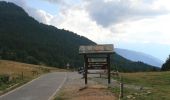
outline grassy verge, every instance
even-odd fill
[[[140,89],[128,88],[128,85],[125,89],[124,87],[124,99],[122,100],[170,100],[170,72],[141,72],[139,73],[124,73],[120,74],[123,76],[123,82],[126,84],[128,84],[136,86],[140,86],[142,88]],[[119,89],[113,88],[112,91],[118,94],[119,94]]]
[[[6,83],[1,83],[0,85],[0,89],[1,93],[0,94],[3,94],[11,90],[16,88],[17,87],[18,87],[26,83],[32,79],[28,79],[24,78],[25,79],[17,79],[10,81]]]
[[[67,100],[69,99],[65,97],[66,94],[61,92],[53,99],[56,100]]]
[[[47,67],[43,66],[27,64],[17,62],[2,60],[0,60],[0,76],[5,76],[4,78],[0,78],[0,95],[1,95],[9,91],[26,83],[35,78],[36,78],[41,75],[45,73],[51,72],[54,71],[58,71],[59,69]],[[5,78],[5,82],[4,80]]]

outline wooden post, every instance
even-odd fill
[[[110,78],[110,55],[108,53],[107,58],[107,63],[108,67],[107,65],[108,73],[108,84],[110,84],[111,83]]]
[[[21,77],[23,81],[23,76],[24,78],[23,73],[23,72],[21,72]]]
[[[84,68],[85,66],[84,72],[85,70],[85,77],[84,75],[85,81],[85,85],[87,85],[87,74],[88,64],[88,60],[86,55],[84,55],[85,64]]]
[[[123,88],[124,88],[123,84],[123,80],[121,76],[120,77],[120,93],[119,98],[123,98]]]
[[[120,98],[123,98],[123,83],[120,83]]]

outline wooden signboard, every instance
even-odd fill
[[[84,56],[85,68],[85,84],[87,84],[87,78],[88,70],[94,69],[99,70],[103,70],[103,69],[107,70],[108,76],[108,84],[110,84],[110,56],[114,51],[113,46],[112,44],[108,44],[106,45],[96,45],[84,46],[80,46],[79,50],[79,54],[83,55]]]

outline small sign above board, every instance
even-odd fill
[[[106,45],[98,45],[84,46],[80,46],[79,50],[79,54],[89,54],[102,53],[102,54],[109,53],[113,53],[114,52],[113,47],[113,45],[112,44],[108,44]]]

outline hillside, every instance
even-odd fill
[[[23,71],[24,77],[34,77],[32,76],[33,72],[31,71],[36,71],[39,73],[37,74],[42,74],[48,70],[49,71],[62,71],[62,69],[59,69],[51,67],[42,66],[29,64],[17,62],[5,60],[0,60],[0,70],[1,68],[0,73],[0,75],[6,74],[8,75],[12,75],[16,76],[17,75],[21,75]]]
[[[2,2],[0,2],[0,55],[0,59],[10,60],[28,63],[35,64],[45,65],[57,67],[61,67],[63,68],[68,62],[71,66],[78,67],[83,66],[83,57],[79,55],[78,54],[78,49],[80,45],[92,45],[96,44],[96,43],[90,40],[85,37],[81,36],[69,31],[65,30],[58,29],[55,27],[48,25],[47,25],[40,23],[31,17],[20,7],[19,7],[12,3]],[[154,67],[140,62],[133,62],[126,59],[116,54],[115,54],[113,59],[114,65],[115,66],[124,71],[124,70],[133,71],[143,71],[150,70],[154,69]]]
[[[163,63],[164,62],[150,55],[140,52],[138,52],[130,50],[117,48],[115,50],[117,54],[121,55],[123,57],[128,59],[132,61],[136,61],[134,62],[140,61],[153,66],[161,67]]]
[[[65,66],[68,62],[72,65],[76,64],[80,65],[81,61],[81,57],[78,54],[78,49],[80,45],[92,44],[96,44],[95,43],[84,37],[76,34],[75,33],[64,30],[60,30],[52,26],[45,25],[41,23],[38,22],[31,17],[21,8],[17,6],[12,3],[1,2],[0,5],[0,53],[1,59],[3,59],[14,60],[28,63],[39,64],[43,64],[53,66]]]

